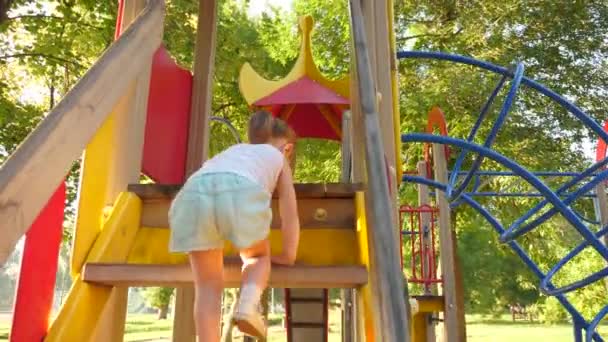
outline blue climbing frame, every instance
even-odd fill
[[[608,141],[608,135],[596,121],[568,100],[540,84],[524,76],[524,65],[518,62],[512,70],[463,56],[436,52],[410,51],[401,51],[396,54],[399,59],[412,58],[442,60],[474,66],[502,75],[500,80],[484,105],[466,140],[430,134],[414,133],[402,135],[402,143],[435,143],[457,147],[461,150],[450,173],[448,184],[443,184],[423,177],[408,175],[402,176],[405,182],[424,184],[446,193],[452,205],[467,204],[483,216],[500,236],[500,241],[508,244],[540,280],[541,291],[548,295],[555,296],[573,318],[574,341],[582,341],[583,329],[585,333],[585,341],[603,341],[602,337],[595,331],[599,323],[608,313],[608,304],[589,322],[580,313],[566,298],[565,294],[588,285],[608,276],[608,267],[577,281],[557,288],[552,283],[552,279],[559,270],[587,247],[594,249],[608,262],[608,249],[599,239],[608,233],[608,227],[603,227],[594,232],[585,223],[595,224],[600,223],[585,218],[574,211],[569,205],[580,198],[593,198],[595,186],[608,179],[608,170],[603,170],[608,160],[604,158],[582,172],[530,172],[514,161],[491,149],[497,135],[504,123],[516,98],[518,90],[522,85],[531,88],[548,97],[579,119],[586,127],[598,135],[599,139]],[[585,240],[571,251],[545,274],[518,244],[515,239],[537,228],[556,214],[563,216]],[[542,201],[519,218],[505,229],[500,222],[473,197],[514,196],[541,197]],[[506,176],[521,177],[536,191],[527,193],[478,192],[480,176]],[[499,114],[483,144],[479,145],[473,142],[492,105],[506,83],[510,84]],[[570,177],[570,179],[554,191],[543,182],[541,177]],[[509,171],[479,171],[485,157],[492,160]],[[470,154],[474,158],[470,170],[461,170],[464,160]],[[549,210],[532,220],[528,220],[549,205]],[[472,181],[474,190],[466,192]]]

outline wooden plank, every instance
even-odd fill
[[[325,331],[316,326],[302,326],[296,328],[297,334],[293,336],[293,340],[290,342],[308,342],[315,341],[322,342],[326,341],[325,338]]]
[[[318,291],[315,289],[304,289],[292,288],[294,289],[289,289],[291,298],[293,299],[293,297],[302,298],[306,297],[308,299],[323,300],[325,296],[323,291]]]
[[[375,86],[371,71],[362,10],[360,0],[350,0],[351,31],[354,42],[354,54],[359,101],[364,120],[365,161],[369,188],[366,194],[366,199],[369,249],[370,255],[370,273],[374,319],[374,333],[378,341],[410,341],[409,328],[410,324],[404,294],[407,298],[407,289],[404,285],[398,249],[395,237],[395,220],[393,208],[394,202],[390,193],[384,158],[385,154],[381,139],[381,133],[376,105]]]
[[[324,303],[324,298],[300,298],[291,296],[289,300],[293,303]]]
[[[0,170],[0,264],[4,263],[17,241],[27,230],[77,158],[132,82],[149,64],[141,62],[150,60],[161,41],[164,6],[162,0],[153,0],[129,28],[101,57],[52,111],[46,116],[35,130],[8,159]]]
[[[191,286],[193,279],[189,264],[171,265],[147,265],[100,263],[86,263],[82,275],[84,281],[112,286],[144,287],[149,286],[178,287]],[[367,272],[364,266],[318,266],[297,265],[289,267],[281,266],[273,266],[269,282],[269,287],[280,288],[352,288],[360,286],[367,282]],[[241,265],[239,261],[225,260],[225,266],[224,277],[225,287],[239,287],[241,278]]]
[[[324,302],[308,302],[292,301],[290,305],[292,310],[291,317],[292,321],[291,324],[306,323],[314,323],[319,324],[324,328],[323,316],[324,318]]]
[[[319,229],[330,228],[354,230],[355,226],[356,215],[353,200],[342,198],[328,198],[324,199],[302,199],[298,200],[298,210],[301,229]],[[141,221],[141,225],[145,227],[158,228],[169,228],[168,216],[168,212],[170,204],[169,200],[144,201]],[[281,229],[281,220],[278,208],[278,200],[272,200],[271,207],[273,212],[271,224],[272,229]]]
[[[186,164],[186,169],[188,175],[198,169],[207,158],[208,153],[209,118],[211,115],[211,109],[213,78],[216,48],[217,6],[217,0],[207,0],[205,1],[199,1],[199,9],[195,53],[190,124],[189,128],[188,151],[188,156]]]
[[[443,280],[443,293],[445,302],[444,319],[444,341],[449,342],[455,342],[466,341],[466,337],[465,316],[462,283],[458,278],[462,278],[458,273],[457,259],[458,258],[455,246],[454,236],[451,222],[451,210],[447,199],[444,192],[440,191],[436,191],[436,201],[439,211],[439,234],[440,256]],[[434,175],[437,182],[447,184],[448,180],[447,162],[443,145],[437,144],[433,144]]]
[[[355,193],[364,190],[364,185],[360,183],[298,183],[294,184],[297,199],[308,198],[354,198]],[[181,189],[182,185],[150,184],[129,184],[128,191],[133,192],[144,200],[150,200],[174,198],[178,191]]]

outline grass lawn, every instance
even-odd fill
[[[538,324],[539,323],[511,322],[509,317],[505,316],[499,319],[484,318],[476,315],[469,315],[467,319],[467,334],[469,342],[510,342],[514,341],[521,342],[536,342],[540,341],[567,342],[573,341],[571,324],[550,325]],[[125,342],[157,341],[161,340],[170,341],[172,330],[172,319],[158,321],[155,315],[129,315],[127,321],[125,329]],[[286,341],[285,332],[280,323],[280,316],[271,317],[271,322],[275,323],[269,330],[269,342],[279,342]],[[330,313],[330,331],[329,342],[337,342],[341,341],[339,328],[340,316],[339,311],[333,309]],[[0,341],[7,341],[10,327],[10,320],[0,317]],[[608,336],[608,325],[601,327],[600,332],[603,336]]]

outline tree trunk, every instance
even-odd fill
[[[161,320],[167,319],[168,311],[169,307],[170,306],[166,305],[159,308],[158,309],[158,319]]]
[[[4,21],[8,19],[7,13],[11,6],[11,4],[13,0],[0,0],[0,23],[1,25]]]

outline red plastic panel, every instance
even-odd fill
[[[26,236],[14,306],[14,313],[11,334],[11,342],[25,342],[42,341],[47,332],[54,294],[59,251],[62,235],[65,201],[65,185],[63,181],[34,222],[27,233]]]
[[[294,130],[298,138],[314,138],[334,140],[340,140],[340,137],[327,121],[318,108],[317,104],[308,104],[296,104],[293,110],[289,115],[287,122]],[[273,115],[280,116],[284,106],[280,105],[276,105],[269,108]],[[336,115],[335,119],[339,126],[341,126],[341,115]]]
[[[598,137],[598,141],[596,149],[596,161],[598,161],[598,162],[602,160],[606,157],[607,148],[607,144],[606,143],[603,139],[599,138]],[[608,131],[608,119],[604,124],[604,131]]]
[[[142,171],[156,182],[164,184],[176,184],[184,181],[187,150],[192,86],[192,76],[190,72],[178,66],[169,55],[165,48],[161,46],[154,57],[151,75],[142,166]]]
[[[254,105],[259,106],[265,106],[279,104],[307,104],[311,103],[338,104],[349,104],[348,100],[329,89],[306,77],[303,77],[298,80],[289,84],[282,88],[277,90],[271,94],[255,102]]]

